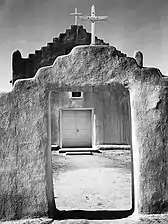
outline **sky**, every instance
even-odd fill
[[[108,16],[108,20],[103,22],[97,22],[96,27],[96,36],[108,43],[129,56],[130,57],[134,56],[135,51],[140,50],[144,55],[144,66],[149,67],[154,67],[159,68],[163,75],[168,75],[168,0],[80,0],[0,0],[0,91],[10,91],[12,87],[9,82],[12,77],[12,65],[11,67],[12,52],[19,49],[23,57],[27,57],[29,53],[34,53],[34,51],[51,42],[54,37],[58,37],[60,33],[64,33],[70,26],[74,24],[74,18],[68,14],[72,12],[76,6],[80,12],[87,16],[90,15],[90,9],[93,4],[96,6],[96,16]],[[87,21],[81,21],[80,24],[90,32],[90,23]]]

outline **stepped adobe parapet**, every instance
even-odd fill
[[[91,33],[88,33],[83,27],[83,26],[72,25],[70,29],[66,29],[65,33],[61,33],[60,32],[59,37],[54,37],[52,42],[47,43],[47,45],[40,48],[42,49],[38,50],[35,50],[35,53],[30,53],[28,57],[29,58],[22,58],[21,52],[18,50],[14,52],[13,51],[12,60],[12,79],[10,82],[13,84],[18,79],[30,78],[35,77],[34,76],[39,68],[52,65],[56,58],[59,56],[68,54],[75,46],[82,45],[90,45],[91,41]],[[96,43],[96,45],[108,45],[110,44],[104,42],[103,40],[96,37],[95,39]],[[122,54],[122,56],[127,56],[118,51],[118,55]]]

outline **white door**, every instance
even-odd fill
[[[91,147],[91,138],[92,140],[91,132],[92,134],[91,127],[91,110],[62,110],[62,147]]]

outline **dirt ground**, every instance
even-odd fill
[[[54,187],[57,207],[60,209],[79,209],[79,208],[92,210],[104,208],[107,209],[116,209],[121,206],[126,209],[130,207],[131,203],[131,164],[130,151],[116,151],[106,151],[101,154],[95,154],[91,156],[66,156],[58,154],[54,151],[52,156],[53,168]],[[4,224],[80,224],[164,224],[168,223],[168,214],[159,214],[155,215],[151,215],[141,216],[137,219],[131,217],[115,220],[88,220],[84,219],[78,220],[54,220],[44,217],[34,219],[14,220],[15,221],[0,222]]]
[[[59,210],[75,210],[79,209],[86,210],[123,210],[131,208],[131,183],[132,179],[131,172],[131,155],[129,150],[108,150],[106,151],[100,151],[103,153],[95,153],[92,155],[72,155],[58,154],[58,152],[52,152],[53,173],[54,191],[56,206]]]

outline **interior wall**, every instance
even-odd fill
[[[79,99],[75,100],[70,98],[68,92],[58,92],[60,93],[52,92],[51,95],[51,134],[52,132],[51,142],[54,146],[55,144],[59,145],[60,121],[60,109],[65,108],[94,108],[94,112],[96,119],[95,123],[96,131],[96,144],[130,144],[130,134],[129,99],[129,91],[123,86],[118,84],[111,89],[101,90],[97,91],[92,90],[83,92],[83,99]]]

